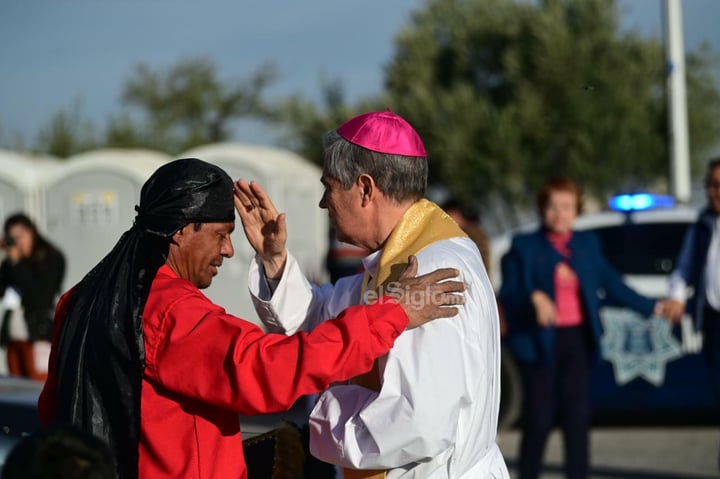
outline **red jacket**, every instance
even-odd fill
[[[331,382],[347,379],[370,369],[375,358],[387,352],[407,324],[407,317],[397,304],[379,304],[368,307],[350,307],[337,320],[324,322],[312,332],[288,336],[265,333],[254,324],[230,315],[213,303],[188,281],[178,278],[170,268],[163,266],[159,270],[150,290],[143,317],[146,364],[141,397],[141,428],[139,470],[141,478],[227,479],[247,477],[242,447],[238,414],[253,415],[288,410],[300,396],[324,390]],[[51,354],[49,377],[39,401],[41,421],[46,424],[53,420],[57,365],[54,346]],[[60,300],[56,316],[63,317],[69,293]]]

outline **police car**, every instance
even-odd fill
[[[34,432],[40,428],[40,423],[37,411],[37,403],[42,387],[42,383],[33,380],[17,377],[13,377],[0,374],[0,471],[7,456],[14,446],[25,436]]]
[[[692,327],[692,319],[686,315],[681,324],[673,327],[663,318],[645,318],[631,310],[614,305],[607,301],[600,310],[603,329],[601,362],[592,370],[592,400],[594,421],[603,423],[674,422],[710,422],[717,419],[718,401],[711,386],[709,372],[700,353],[703,338]],[[674,270],[676,257],[680,249],[686,229],[697,217],[698,209],[674,206],[672,197],[640,194],[616,196],[610,202],[611,211],[582,215],[576,219],[574,229],[592,231],[597,235],[606,258],[624,278],[627,284],[643,295],[654,298],[666,297],[668,276]],[[522,385],[515,360],[508,351],[503,351],[501,428],[516,424],[521,412]],[[493,284],[497,292],[502,282],[500,261],[509,248],[513,234],[538,228],[537,223],[497,237],[491,241],[491,265]]]

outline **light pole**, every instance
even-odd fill
[[[667,88],[669,139],[670,173],[671,193],[679,203],[687,203],[690,199],[691,193],[687,117],[685,66],[685,54],[684,50],[681,0],[664,0],[665,37],[665,48],[667,64]]]

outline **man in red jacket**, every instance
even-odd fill
[[[415,327],[437,317],[453,316],[461,299],[455,294],[465,288],[459,281],[444,281],[458,274],[456,270],[440,270],[415,279],[416,260],[399,282],[395,297],[383,297],[372,306],[352,308],[308,334],[289,336],[266,334],[254,324],[230,315],[199,291],[209,286],[224,258],[234,255],[230,236],[234,228],[233,181],[222,169],[196,159],[180,159],[163,166],[144,184],[134,226],[123,235],[113,250],[79,283],[61,298],[57,308],[49,377],[39,401],[42,423],[60,422],[75,425],[107,441],[115,456],[118,478],[246,478],[238,416],[285,411],[302,395],[313,393],[370,369],[375,358],[387,352],[403,329]],[[435,301],[417,305],[418,293]]]

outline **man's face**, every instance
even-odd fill
[[[234,253],[231,237],[234,227],[234,222],[227,223],[202,223],[200,229],[196,230],[194,224],[186,225],[176,237],[177,248],[174,263],[177,269],[176,273],[181,277],[189,281],[199,289],[208,288],[223,262],[223,258],[230,258]]]
[[[708,206],[716,213],[720,214],[720,166],[712,169],[708,174],[706,186],[706,192],[708,200]]]
[[[352,185],[349,189],[344,190],[340,181],[324,172],[321,181],[325,188],[324,192],[319,204],[320,208],[327,209],[330,221],[335,228],[338,240],[359,246],[359,234],[361,234],[364,228],[361,215],[362,191],[356,184]]]

